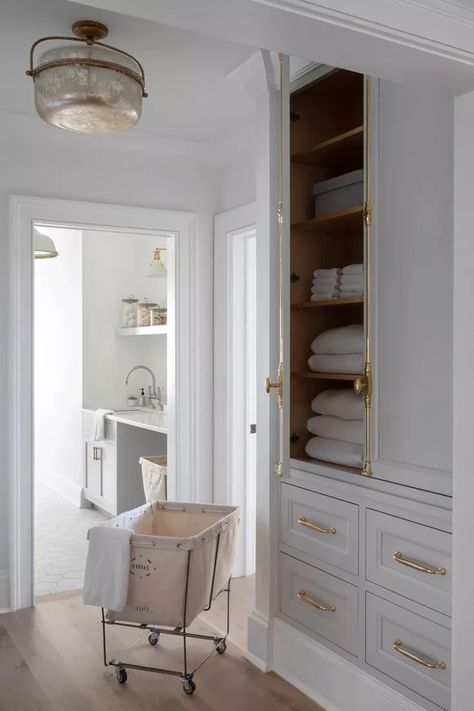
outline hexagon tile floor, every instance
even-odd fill
[[[83,576],[88,546],[86,538],[87,530],[93,525],[102,523],[107,517],[96,509],[79,509],[48,487],[40,484],[37,488],[35,499],[35,552],[36,574],[36,595],[40,596],[82,588]]]

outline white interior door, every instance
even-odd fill
[[[241,508],[241,521],[234,577],[255,573],[256,477],[256,248],[255,204],[250,204],[215,217],[215,275],[214,294],[215,304],[214,389],[214,502],[237,505]]]

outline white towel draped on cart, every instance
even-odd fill
[[[318,415],[308,419],[307,426],[308,431],[315,435],[345,442],[362,445],[364,440],[364,429],[362,420],[348,420],[337,417],[324,415]]]
[[[305,449],[308,456],[312,458],[346,466],[361,468],[363,463],[363,447],[361,445],[315,436],[308,441]]]
[[[126,605],[128,594],[130,559],[130,538],[133,533],[132,529],[106,526],[98,526],[90,529],[88,533],[89,545],[85,571],[83,591],[83,603],[122,611]]]

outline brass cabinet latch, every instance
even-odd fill
[[[363,395],[366,408],[370,408],[372,404],[372,367],[370,363],[366,363],[364,369],[364,374],[355,378],[353,382],[353,388],[356,394]]]
[[[283,405],[283,365],[280,361],[278,368],[277,378],[276,382],[272,382],[270,377],[267,377],[265,383],[265,387],[267,394],[270,394],[272,389],[276,389],[277,391],[279,408],[282,409]]]

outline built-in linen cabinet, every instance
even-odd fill
[[[289,362],[283,364],[289,386],[283,393],[283,412],[290,452],[279,487],[279,617],[307,638],[301,645],[301,666],[307,667],[308,637],[358,666],[374,678],[431,711],[449,709],[451,601],[451,502],[450,461],[451,419],[450,390],[452,203],[449,184],[451,114],[448,101],[385,82],[378,82],[347,70],[318,70],[289,95],[288,129],[289,221],[288,308],[284,315]],[[330,441],[346,441],[353,463],[342,464]],[[343,327],[346,340],[341,349],[329,333]],[[310,445],[314,438],[329,441],[328,449]],[[346,194],[327,194],[345,184]],[[332,370],[326,358],[339,355]],[[341,286],[354,281],[354,294]]]

